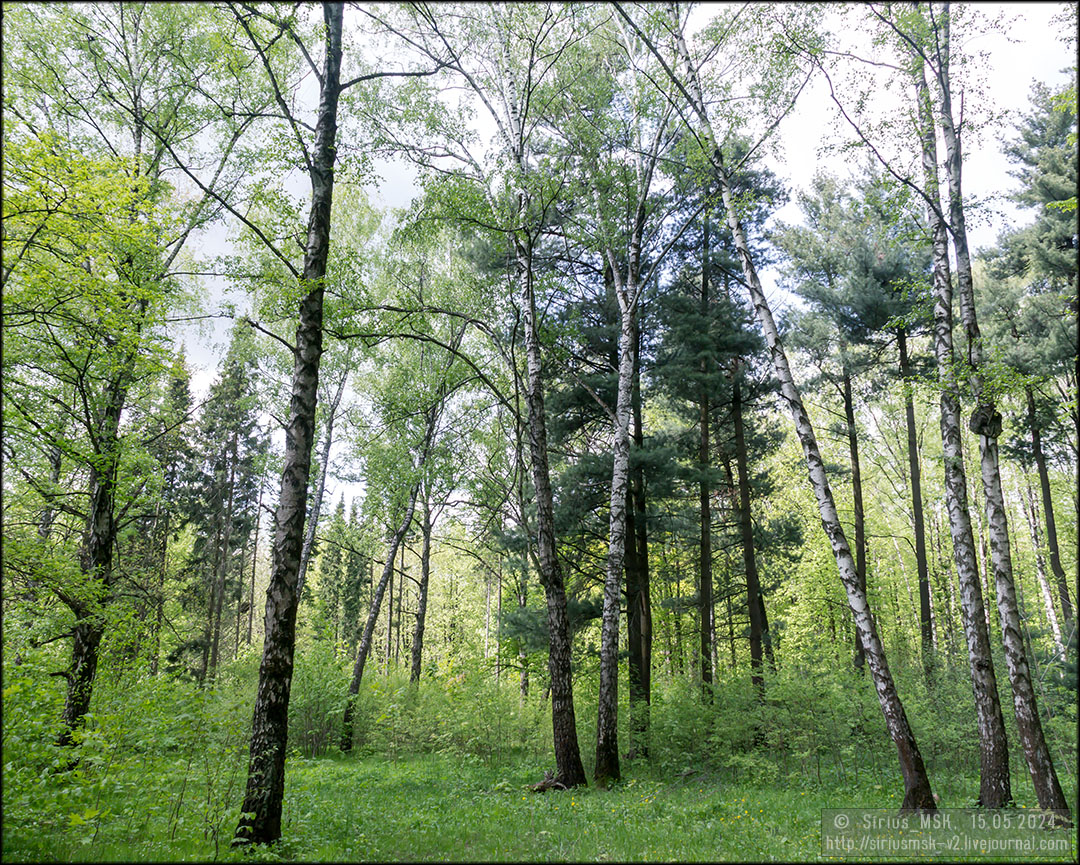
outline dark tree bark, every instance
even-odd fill
[[[1045,454],[1042,447],[1041,429],[1037,417],[1033,389],[1027,386],[1026,391],[1028,422],[1031,434],[1033,455],[1039,478],[1046,532],[1046,540],[1051,570],[1054,576],[1062,609],[1062,617],[1067,632],[1074,617],[1073,609],[1069,593],[1068,582],[1061,563],[1053,504]]]
[[[419,481],[412,489],[404,518],[392,537],[381,576],[373,595],[367,620],[360,640],[344,714],[340,747],[343,752],[351,751],[353,736],[353,720],[355,697],[358,693],[367,660],[371,650],[375,626],[383,598],[393,578],[395,558],[412,522],[420,486]],[[388,615],[388,634],[390,631],[391,619]]]
[[[630,535],[633,539],[634,581],[630,580],[630,571],[627,572],[628,637],[630,652],[628,676],[632,751],[642,756],[647,756],[651,697],[652,622],[648,549],[647,507],[643,467],[640,463],[631,469],[631,497],[633,524]],[[636,330],[635,367],[635,378],[633,391],[634,447],[640,453],[644,445],[640,381],[640,332]]]
[[[117,531],[115,513],[120,444],[120,423],[135,365],[135,353],[133,349],[122,358],[107,391],[105,409],[95,437],[95,460],[90,462],[89,509],[79,557],[81,573],[88,579],[88,598],[79,598],[61,594],[61,598],[76,617],[70,666],[66,672],[67,688],[58,742],[62,746],[73,745],[73,733],[81,724],[89,708],[98,661],[98,650],[106,627],[102,606],[107,600],[113,581],[113,550]],[[146,301],[138,303],[140,318],[146,309]]]
[[[932,616],[929,589],[929,578],[921,486],[921,472],[913,400],[910,383],[911,374],[905,327],[897,328],[900,373],[904,389],[907,442],[913,518],[920,604],[920,627],[922,659],[928,682],[932,674],[933,662],[932,629]]]
[[[541,356],[533,281],[531,247],[525,239],[515,234],[512,238],[516,249],[518,283],[521,288],[527,368],[526,393],[529,427],[529,442],[537,515],[537,547],[541,582],[545,590],[549,633],[549,668],[554,746],[556,761],[556,779],[567,787],[582,786],[587,782],[580,756],[573,702],[570,632],[563,578],[555,548],[553,495],[550,481]],[[523,195],[518,212],[525,213],[526,203]]]
[[[280,497],[276,516],[272,564],[266,604],[264,645],[254,711],[247,786],[234,844],[269,843],[281,837],[281,815],[288,734],[288,704],[292,679],[295,626],[298,601],[297,583],[302,550],[322,344],[324,281],[329,250],[336,150],[337,117],[341,78],[343,3],[327,3],[322,7],[326,26],[324,66],[310,169],[312,196],[303,263],[302,288],[306,292],[299,306],[299,319],[294,346],[294,364]]]
[[[57,742],[60,746],[68,746],[74,743],[73,735],[88,711],[98,662],[98,651],[104,632],[104,625],[100,616],[85,606],[74,610],[80,621],[74,626],[71,661],[67,676],[68,686],[62,718],[62,726]]]
[[[842,377],[842,389],[851,468],[854,520],[856,572],[861,590],[865,595],[867,588],[865,522],[857,429],[855,420],[851,373],[845,359]],[[865,662],[865,653],[857,627],[855,631],[853,664],[856,670],[862,672]]]
[[[764,620],[764,606],[760,591],[754,546],[748,462],[738,364],[736,359],[732,373],[732,409],[738,482],[737,518],[739,524],[747,592],[747,601],[750,625],[751,678],[760,699],[764,700],[764,678],[762,674],[763,644],[766,631]]]
[[[631,485],[627,493],[626,570],[629,705],[630,717],[630,758],[647,756],[651,690],[651,660],[652,626],[649,578],[646,499],[643,467],[639,464],[631,466]],[[640,381],[640,330],[635,326],[635,361],[632,391],[633,432],[632,445],[639,454],[644,446]]]
[[[430,558],[432,527],[431,511],[427,495],[424,495],[422,511],[422,542],[418,605],[411,651],[411,661],[410,682],[418,683],[421,675],[422,653],[427,606],[430,569]]]

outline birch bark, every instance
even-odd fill
[[[294,364],[279,505],[276,514],[271,573],[266,602],[264,646],[254,711],[247,786],[234,844],[269,843],[280,838],[285,763],[288,734],[288,707],[292,676],[298,596],[297,583],[303,540],[322,343],[324,280],[329,252],[331,207],[333,195],[342,48],[343,3],[327,3],[322,7],[325,24],[325,53],[310,175],[312,191],[301,284],[306,293],[299,305],[299,319],[294,346]]]
[[[762,328],[783,396],[793,416],[797,435],[802,445],[810,479],[818,504],[824,530],[830,542],[860,637],[889,733],[897,749],[905,787],[902,810],[932,810],[936,808],[924,763],[895,686],[866,596],[860,584],[854,558],[841,525],[813,428],[798,391],[770,308],[761,285],[745,235],[742,229],[722,152],[712,127],[697,75],[678,22],[677,8],[670,4],[679,60],[684,68],[684,78],[678,82],[686,96],[707,140],[708,152],[720,186],[722,200],[756,316]],[[676,79],[674,71],[667,67],[669,77]]]
[[[980,744],[980,802],[985,808],[1005,807],[1012,799],[1006,735],[997,689],[968,504],[961,434],[959,389],[954,370],[951,272],[948,255],[946,228],[939,206],[936,142],[930,112],[929,93],[921,70],[915,76],[920,122],[924,194],[928,197],[927,216],[931,231],[933,256],[934,320],[934,342],[940,388],[940,426],[943,446],[946,501],[960,591],[961,608],[977,714]]]
[[[933,67],[938,91],[937,122],[943,136],[946,151],[944,163],[949,193],[949,227],[957,264],[958,299],[966,337],[968,377],[976,407],[967,425],[979,438],[981,470],[998,608],[1018,728],[1030,774],[1041,808],[1069,812],[1044,736],[1023,641],[1013,570],[997,440],[1003,423],[993,393],[984,386],[982,341],[976,314],[972,271],[967,239],[962,189],[962,160],[961,131],[954,119],[950,62],[950,3],[942,5],[940,24],[935,23],[935,48],[937,62]]]

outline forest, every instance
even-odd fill
[[[1077,861],[1078,345],[1076,5],[951,3],[6,2],[3,9],[2,442],[2,856],[5,861],[810,861],[877,857],[830,844],[828,809],[869,809],[901,819],[968,814],[982,829],[1041,825],[1036,847],[921,848],[919,860]],[[998,54],[1030,34],[1026,57],[1063,58],[1043,79],[1022,63],[1008,70],[1024,102],[1005,102]]]

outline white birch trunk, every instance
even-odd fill
[[[932,203],[926,209],[931,230],[933,254],[934,318],[934,343],[940,389],[941,429],[945,470],[945,492],[956,568],[960,589],[961,608],[978,721],[981,769],[980,802],[985,808],[1005,807],[1012,799],[1006,736],[990,649],[987,611],[983,600],[968,504],[961,431],[959,389],[954,372],[951,271],[948,256],[946,226],[940,212],[936,149],[927,86],[921,70],[914,77],[919,113],[925,193]]]
[[[710,122],[698,79],[681,32],[676,29],[677,49],[685,70],[685,78],[692,109],[701,123],[706,136],[729,224],[756,315],[762,328],[784,399],[788,403],[805,456],[810,480],[818,505],[823,527],[832,547],[839,572],[871,672],[889,734],[897,748],[905,786],[902,810],[934,810],[936,806],[921,755],[893,680],[865,593],[860,583],[855,561],[841,524],[812,425],[803,405],[738,217],[728,172]],[[674,22],[678,22],[677,12],[672,5]]]
[[[1032,781],[1042,808],[1069,812],[1044,736],[1023,641],[1012,566],[1006,511],[1002,487],[997,438],[1001,431],[1002,420],[990,392],[984,390],[982,378],[982,342],[976,315],[972,272],[967,240],[962,190],[962,155],[959,129],[955,125],[951,104],[950,57],[950,3],[942,5],[941,45],[936,72],[939,99],[938,118],[946,149],[945,167],[949,192],[949,219],[957,265],[957,282],[960,308],[967,340],[969,379],[976,407],[968,426],[979,438],[981,468],[991,555],[1000,621],[1018,728]]]

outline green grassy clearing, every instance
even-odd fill
[[[108,784],[80,784],[77,776],[57,788],[46,811],[4,815],[3,860],[8,861],[433,861],[812,861],[820,859],[820,810],[848,806],[896,808],[898,791],[883,778],[865,777],[860,785],[807,789],[777,785],[762,787],[724,780],[719,774],[701,771],[666,780],[652,766],[630,764],[624,780],[609,791],[592,788],[536,794],[526,788],[541,775],[529,759],[497,767],[470,756],[412,755],[393,760],[378,756],[290,759],[281,844],[245,853],[228,849],[236,822],[243,763],[242,754],[219,755],[217,766],[131,760],[110,768]],[[955,777],[940,785],[943,806],[967,805],[976,779]],[[1070,860],[1076,860],[1075,835]]]

